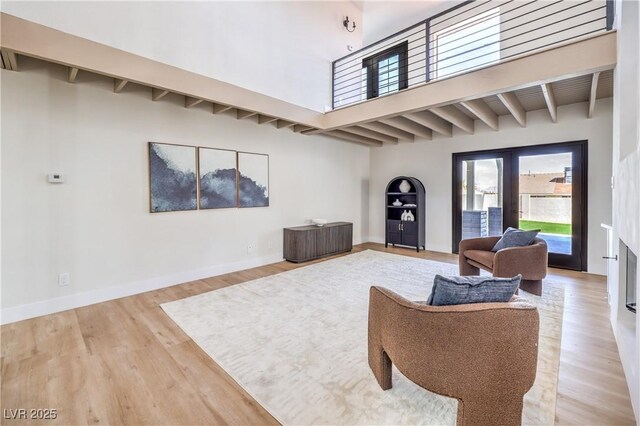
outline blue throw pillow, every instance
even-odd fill
[[[509,227],[504,233],[499,241],[494,246],[491,251],[496,252],[502,249],[513,247],[521,247],[530,245],[533,242],[540,230],[529,230],[525,231],[510,227]]]
[[[521,280],[521,275],[511,278],[501,278],[482,276],[456,276],[446,277],[436,274],[431,294],[426,304],[436,306],[496,302],[508,302],[517,290]]]

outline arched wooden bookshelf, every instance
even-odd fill
[[[385,248],[390,244],[411,247],[415,247],[418,253],[421,248],[425,249],[425,188],[421,181],[414,177],[400,176],[391,180],[386,188],[385,199],[385,224],[386,228],[385,237]],[[405,211],[410,211],[414,217],[413,221],[402,220],[402,216]],[[401,185],[404,180],[408,182],[410,186],[405,192],[401,189]],[[397,200],[403,204],[399,206],[392,205]]]

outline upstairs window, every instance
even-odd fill
[[[501,45],[500,38],[500,7],[488,11],[454,24],[432,33],[431,38],[434,53],[431,74],[432,79],[442,78],[447,76],[464,72],[499,61]]]
[[[395,92],[407,88],[408,84],[408,42],[406,41],[376,54],[363,59],[362,67],[363,71],[363,82],[366,82],[366,88],[363,87],[363,93],[366,89],[366,98],[369,99]]]

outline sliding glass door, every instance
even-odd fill
[[[454,205],[454,241],[456,242],[455,251],[460,240],[502,234],[506,220],[504,205],[511,202],[511,195],[510,188],[505,186],[511,179],[511,169],[504,165],[510,163],[510,153],[504,152],[477,153],[457,154],[457,162],[454,166],[454,180],[457,193]]]
[[[524,229],[540,229],[539,237],[546,241],[549,249],[549,265],[579,270],[586,270],[587,243],[586,239],[587,215],[586,169],[587,159],[587,141],[575,142],[487,151],[454,154],[453,243],[453,251],[456,252],[461,239],[499,235],[509,226]]]
[[[518,176],[513,188],[516,197],[518,214],[517,225],[520,229],[540,229],[539,237],[547,242],[549,253],[549,265],[578,270],[586,270],[587,240],[587,195],[586,191],[587,181],[586,167],[587,153],[587,142],[575,143],[546,145],[519,149],[512,165],[514,176]]]

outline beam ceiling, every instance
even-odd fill
[[[529,55],[518,57],[467,73],[423,84],[392,95],[363,102],[323,114],[249,90],[123,51],[12,16],[0,12],[1,44],[0,55],[3,68],[16,72],[21,55],[66,66],[68,82],[75,82],[80,71],[112,77],[114,93],[121,93],[129,82],[151,87],[151,100],[158,101],[170,93],[184,95],[184,108],[192,108],[202,103],[210,104],[213,114],[227,114],[263,125],[269,123],[278,129],[288,129],[304,134],[324,134],[351,142],[374,146],[432,138],[434,133],[439,137],[450,137],[458,131],[474,134],[476,118],[497,132],[500,115],[510,114],[522,127],[526,127],[526,112],[536,109],[547,108],[553,123],[558,121],[558,106],[578,102],[588,102],[588,118],[592,117],[597,99],[612,96],[612,70],[616,62],[616,32],[612,31],[552,47]]]

